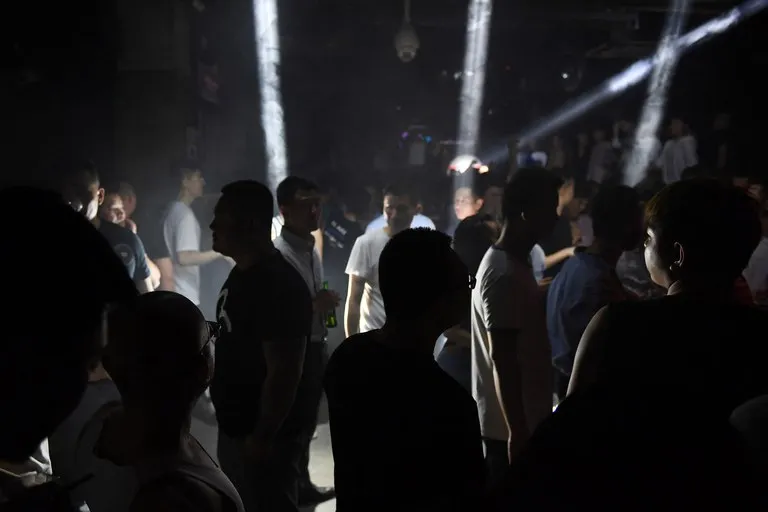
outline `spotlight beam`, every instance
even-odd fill
[[[563,108],[543,121],[524,131],[521,137],[522,141],[532,140],[547,134],[570,122],[584,113],[625,91],[631,87],[640,83],[650,75],[654,66],[654,56],[636,62],[618,74],[609,79],[592,91],[569,103]],[[729,30],[739,23],[763,10],[768,4],[768,0],[750,0],[716,18],[705,23],[685,34],[676,40],[673,46],[680,56],[697,45]]]
[[[482,113],[489,32],[491,21],[493,0],[471,0],[468,10],[468,14],[466,34],[466,45],[462,78],[462,86],[459,125],[457,155],[474,155],[479,135]],[[472,178],[470,172],[463,175],[456,174],[455,187],[467,186],[467,180]]]
[[[671,84],[680,54],[679,48],[675,44],[680,36],[689,11],[690,0],[672,0],[671,9],[667,18],[654,61],[653,73],[649,82],[648,94],[641,113],[640,121],[636,130],[632,152],[624,168],[623,178],[625,185],[634,186],[641,182],[644,178],[652,158],[658,149],[656,135],[665,112],[668,90]]]
[[[267,164],[267,182],[274,195],[278,185],[288,175],[288,164],[280,80],[280,51],[277,0],[253,0],[253,7],[259,74],[259,84],[261,99],[261,116]]]

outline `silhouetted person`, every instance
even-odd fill
[[[186,511],[191,512],[243,512],[244,508],[235,488],[206,451],[189,432],[192,408],[209,384],[213,371],[213,345],[215,332],[205,320],[199,309],[188,299],[178,293],[162,291],[145,295],[133,302],[116,307],[108,316],[108,343],[105,349],[104,365],[120,391],[123,405],[103,412],[105,416],[96,447],[96,453],[117,465],[132,468],[140,482],[130,508],[132,512]]]
[[[601,189],[593,200],[591,213],[594,235],[594,239],[590,247],[578,248],[574,256],[565,262],[561,270],[550,285],[547,296],[547,328],[552,350],[553,364],[556,370],[556,392],[561,399],[565,397],[576,351],[581,337],[590,321],[597,311],[610,302],[624,300],[628,298],[615,271],[617,262],[624,251],[631,249],[639,244],[643,233],[642,216],[638,195],[633,188],[622,186],[609,186]]]
[[[137,292],[123,265],[107,242],[84,216],[76,212],[55,193],[29,188],[11,188],[0,191],[0,216],[14,221],[6,223],[3,232],[3,249],[0,253],[0,263],[8,272],[4,279],[4,289],[8,295],[3,311],[11,321],[7,322],[0,337],[0,407],[4,414],[0,426],[0,509],[45,512],[51,510],[67,510],[69,498],[65,492],[46,482],[45,476],[30,470],[25,464],[44,438],[50,435],[78,404],[87,384],[89,369],[97,358],[104,342],[103,317],[107,304],[133,299]],[[40,234],[39,218],[45,219],[45,237]],[[57,248],[55,265],[51,264],[51,248]],[[19,215],[26,211],[33,211],[36,215]]]
[[[764,366],[768,351],[761,333],[768,332],[768,315],[752,306],[739,304],[733,294],[733,284],[760,238],[760,224],[756,205],[744,192],[711,180],[678,181],[662,190],[646,205],[647,234],[645,256],[653,281],[668,289],[668,296],[644,301],[629,301],[607,305],[594,317],[583,336],[577,353],[568,396],[551,418],[540,426],[520,460],[514,480],[506,486],[508,493],[504,509],[532,507],[543,511],[562,507],[597,510],[757,510],[752,469],[745,456],[745,445],[729,422],[732,412],[746,401],[767,393],[768,379]],[[712,243],[711,233],[718,233],[718,243]]]
[[[438,367],[432,355],[436,339],[445,330],[461,321],[469,307],[471,286],[475,282],[456,253],[451,250],[449,237],[436,231],[421,228],[406,230],[394,236],[386,245],[379,260],[379,279],[387,320],[382,328],[349,337],[332,355],[326,374],[325,387],[328,399],[334,460],[338,511],[381,510],[435,511],[452,510],[474,510],[483,487],[484,471],[481,440],[475,403],[460,385]],[[397,494],[381,493],[381,482],[386,482],[398,490]]]
[[[502,206],[503,225],[500,237],[486,253],[477,271],[477,285],[472,295],[472,392],[478,407],[487,463],[491,480],[498,480],[506,471],[509,464],[541,420],[552,412],[552,385],[551,352],[547,337],[543,295],[534,276],[530,256],[534,244],[550,234],[558,218],[558,191],[562,181],[549,171],[538,169],[520,169],[505,186]]]
[[[454,233],[452,247],[468,268],[470,275],[475,276],[478,268],[487,250],[495,241],[498,236],[498,225],[489,214],[477,214],[466,218],[459,223]],[[439,348],[436,359],[440,367],[460,383],[471,394],[471,368],[472,364],[471,349],[471,318],[469,309],[461,322],[444,333],[444,343]]]
[[[222,289],[217,305],[217,317],[223,331],[216,349],[216,369],[210,390],[219,423],[218,454],[222,467],[236,486],[249,512],[274,511],[297,511],[297,485],[306,421],[303,408],[294,408],[294,401],[303,402],[304,397],[299,393],[306,346],[310,338],[313,317],[311,297],[304,279],[272,244],[270,233],[272,223],[273,197],[267,186],[254,181],[238,181],[225,186],[214,211],[212,226],[214,250],[233,258],[236,263]]]

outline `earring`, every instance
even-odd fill
[[[526,220],[525,213],[523,212],[520,213],[521,220],[525,221]]]

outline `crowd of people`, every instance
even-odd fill
[[[768,205],[762,182],[751,177],[721,179],[664,167],[690,164],[673,156],[692,148],[682,131],[659,151],[664,187],[651,193],[605,180],[565,170],[567,156],[524,157],[505,180],[468,172],[454,189],[454,222],[446,235],[423,211],[415,187],[405,181],[383,189],[378,215],[361,222],[354,209],[331,205],[314,181],[288,176],[273,193],[259,181],[234,181],[220,190],[210,225],[213,246],[206,250],[194,202],[203,196],[205,181],[196,163],[184,162],[173,169],[178,192],[154,224],[136,227],[136,192],[125,182],[104,189],[95,168],[87,162],[72,165],[54,190],[19,187],[0,190],[0,207],[10,219],[2,261],[9,270],[7,325],[0,344],[0,403],[6,413],[0,425],[0,510],[181,511],[291,511],[337,497],[337,511],[386,510],[763,510],[768,504],[765,494],[768,378],[762,368],[768,287]],[[309,451],[323,391],[327,396],[335,471],[335,488],[317,488],[309,478]],[[213,319],[202,313],[201,268],[224,263],[229,276],[220,285]],[[220,429],[213,454],[189,432],[192,413],[204,404]],[[344,340],[329,358],[328,341],[338,308]],[[17,214],[29,208],[48,222],[42,238],[37,217]],[[325,275],[340,266],[348,279]],[[53,247],[62,265],[50,265]]]

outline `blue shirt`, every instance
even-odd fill
[[[422,214],[417,214],[413,216],[410,228],[423,228],[436,229],[434,222],[428,217]],[[370,222],[366,228],[366,233],[386,227],[387,223],[386,216],[383,214]]]
[[[606,305],[606,289],[612,270],[604,260],[598,256],[581,251],[577,251],[574,256],[568,259],[549,287],[546,304],[547,330],[552,349],[553,366],[566,375],[571,375],[575,353],[582,335],[590,321],[600,308]]]
[[[139,283],[150,277],[150,270],[146,260],[146,253],[142,242],[137,235],[128,229],[113,223],[101,220],[99,226],[99,230],[121,260],[134,283]]]

